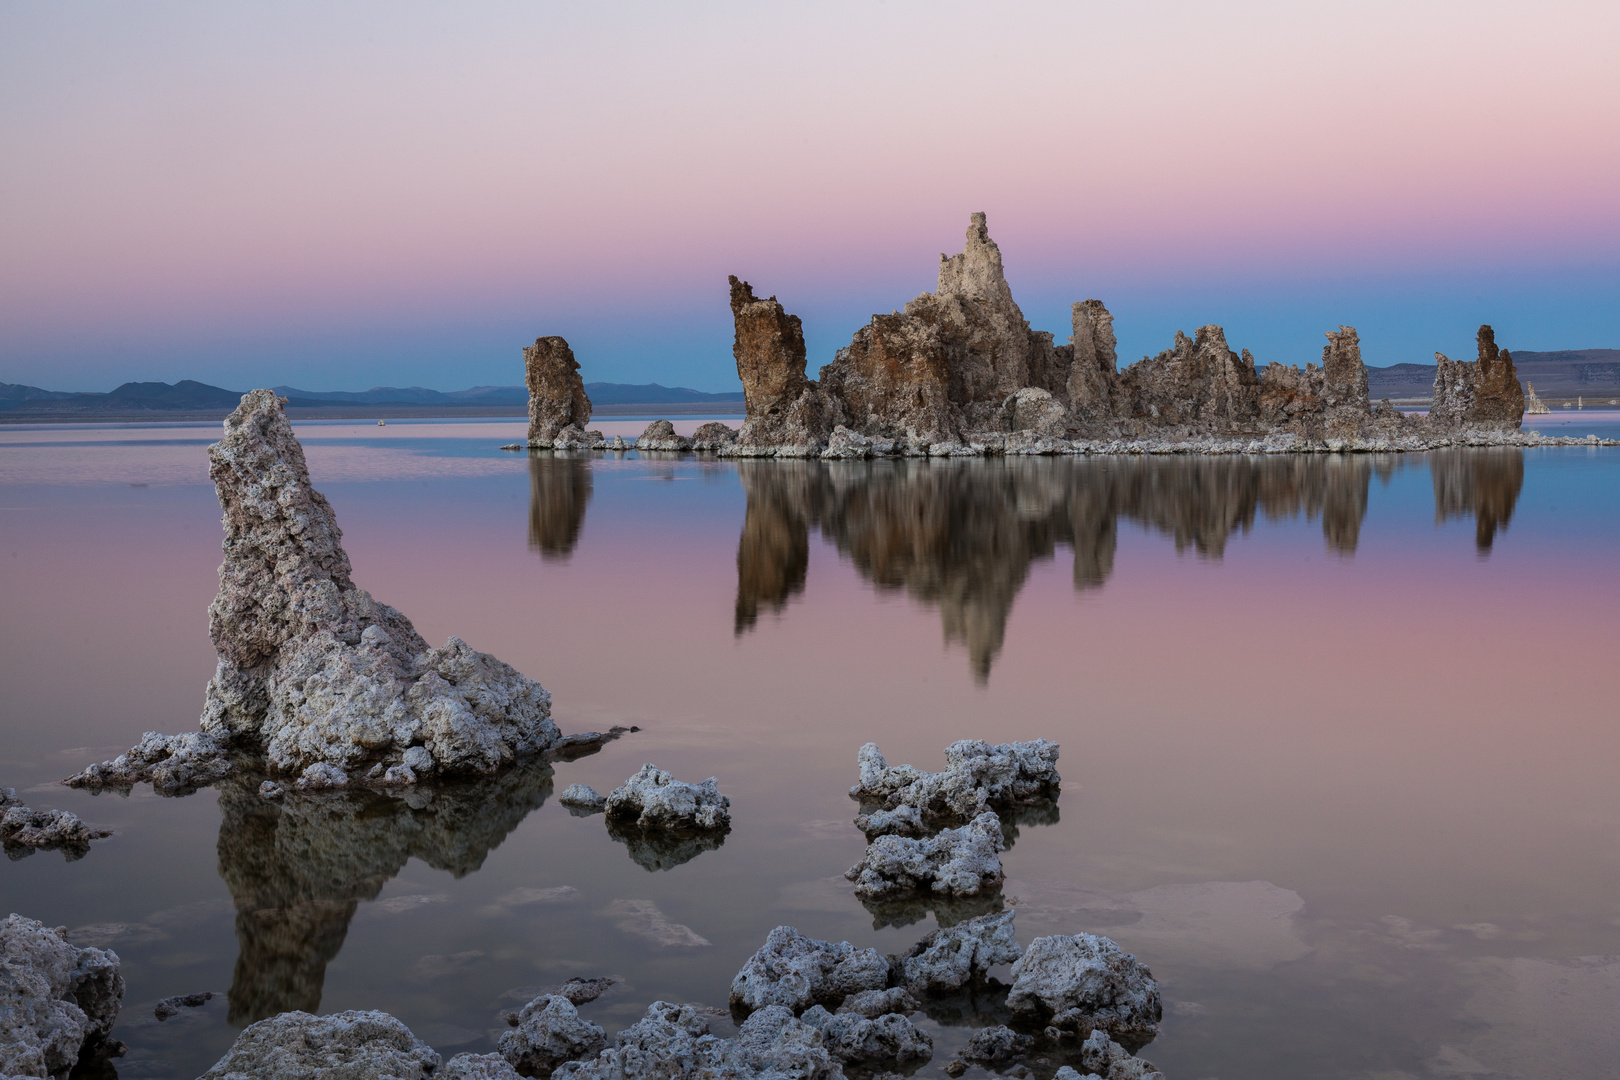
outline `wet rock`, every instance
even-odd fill
[[[992,966],[1017,962],[1022,952],[1015,938],[1014,911],[979,916],[948,928],[936,929],[894,960],[900,979],[907,989],[918,995],[935,995],[955,992],[987,980]]]
[[[886,989],[889,979],[889,963],[874,949],[857,949],[848,942],[831,943],[808,937],[790,926],[780,926],[771,931],[762,947],[747,961],[734,978],[729,996],[733,1011],[751,1011],[770,1006],[784,1006],[797,1012],[816,1004],[837,1006],[849,996],[864,991]]]
[[[869,1018],[855,1013],[829,1013],[821,1004],[804,1011],[801,1021],[820,1032],[828,1052],[844,1063],[868,1067],[898,1068],[923,1064],[932,1057],[933,1040],[902,1014],[888,1013]]]
[[[170,997],[160,1000],[153,1009],[156,1020],[163,1021],[181,1013],[182,1009],[200,1007],[215,996],[212,991]]]
[[[909,1014],[919,1008],[919,1004],[905,987],[897,986],[882,990],[876,989],[859,991],[846,997],[836,1009],[836,1013],[848,1013],[874,1019],[889,1013]]]
[[[22,804],[13,788],[0,788],[0,845],[10,859],[21,859],[39,849],[61,849],[67,861],[74,861],[88,853],[91,841],[112,835],[111,830],[92,828],[71,812],[56,810],[34,810]]]
[[[805,347],[801,319],[788,313],[774,296],[762,300],[754,296],[750,284],[733,276],[728,279],[735,327],[734,356],[743,386],[747,416],[735,440],[726,447],[726,452],[744,456],[812,456],[821,452],[832,425],[832,413],[816,385],[805,377]]]
[[[607,1044],[604,1029],[580,1018],[573,1002],[563,995],[543,995],[530,1002],[518,1013],[515,1029],[501,1034],[498,1043],[499,1053],[513,1068],[526,1075],[544,1075],[565,1061],[574,1061],[593,1056]]]
[[[707,831],[728,830],[730,825],[729,800],[719,792],[717,778],[710,777],[698,785],[679,781],[670,774],[649,763],[606,797],[605,811],[609,819],[644,830],[692,830]]]
[[[347,1011],[319,1017],[302,1012],[289,1012],[255,1023],[243,1030],[229,1050],[200,1080],[314,1080],[319,1077],[387,1078],[391,1080],[428,1080],[441,1065],[441,1056],[416,1037],[398,1019],[380,1011]]]
[[[1097,1030],[1092,1032],[1081,1045],[1080,1052],[1081,1066],[1091,1073],[1109,1080],[1164,1080],[1163,1074],[1150,1062],[1132,1055],[1121,1045],[1109,1039],[1105,1031]],[[1064,1070],[1059,1070],[1056,1080],[1063,1077]],[[1069,1073],[1075,1073],[1072,1068],[1065,1067]]]
[[[637,438],[635,442],[635,449],[639,451],[690,451],[693,447],[693,441],[677,435],[670,421],[661,419],[651,422]]]
[[[540,755],[559,739],[546,689],[500,661],[452,637],[443,648],[430,649],[404,615],[354,586],[332,507],[310,484],[304,457],[278,397],[266,389],[249,392],[225,423],[225,437],[209,449],[210,469],[224,513],[225,538],[220,592],[210,607],[210,632],[219,657],[201,721],[203,737],[154,737],[124,756],[131,761],[156,758],[147,768],[157,784],[158,770],[183,752],[199,759],[199,770],[217,761],[217,747],[257,755],[272,775],[297,777],[305,787],[331,786],[374,774],[378,780],[411,752],[415,777],[491,774],[519,760]],[[93,785],[104,778],[92,768],[73,781]],[[116,760],[102,769],[120,773]]]
[[[585,443],[584,425],[590,420],[592,406],[584,387],[573,352],[563,337],[538,337],[533,346],[524,348],[525,378],[529,394],[529,420],[528,443],[530,447],[555,446],[560,437],[564,443],[579,446]]]
[[[1479,428],[1517,429],[1521,425],[1525,407],[1525,399],[1510,354],[1496,345],[1492,327],[1482,324],[1477,335],[1477,358],[1474,362],[1454,361],[1436,352],[1437,366],[1433,400],[1428,416],[1431,423],[1440,428],[1474,427]]]
[[[946,829],[931,838],[917,839],[894,836],[877,837],[869,846],[863,860],[846,872],[845,877],[854,882],[857,897],[881,899],[913,892],[926,892],[951,896],[973,896],[998,887],[1004,878],[999,853],[1003,848],[1002,832],[998,816],[988,811],[960,828]]]
[[[1088,1025],[1115,1035],[1144,1040],[1155,1035],[1162,1012],[1161,993],[1149,970],[1107,938],[1085,934],[1035,938],[1013,968],[1014,985],[1007,999],[1013,1013],[1047,1021],[1048,1025],[1063,1030]]]
[[[81,1058],[117,1050],[106,1038],[116,1020],[125,987],[118,956],[109,950],[76,947],[65,940],[65,928],[54,928],[14,913],[0,921],[0,1075],[64,1076]]]
[[[631,860],[650,872],[666,871],[686,863],[708,851],[716,850],[724,844],[726,834],[724,830],[694,831],[644,830],[632,824],[624,824],[610,819],[605,822],[610,839],[625,845]]]
[[[959,1053],[960,1059],[970,1063],[990,1067],[1005,1065],[1033,1050],[1035,1040],[1031,1036],[1018,1033],[1004,1026],[985,1028],[976,1033]]]
[[[1056,768],[1060,745],[1039,738],[1032,741],[994,745],[978,740],[961,740],[946,747],[947,770],[929,774],[909,765],[889,767],[876,743],[864,744],[858,752],[859,783],[851,788],[851,797],[887,810],[914,806],[923,824],[932,825],[975,818],[988,809],[1010,809],[1016,805],[1056,797],[1062,780]],[[862,829],[872,828],[871,836],[887,829],[910,828],[910,814],[868,819]]]
[[[519,1080],[520,1075],[500,1054],[481,1054],[463,1053],[451,1058],[440,1071],[434,1074],[434,1080]]]
[[[618,1033],[613,1044],[589,1061],[565,1063],[552,1074],[555,1080],[836,1080],[842,1076],[838,1064],[826,1050],[820,1033],[795,1019],[788,1008],[766,1008],[745,1021],[736,1040],[721,1039],[709,1033],[708,1010],[692,1005],[677,1005],[660,1001],[652,1003],[641,1020]]]
[[[739,432],[723,423],[716,421],[710,421],[698,426],[691,440],[691,449],[695,451],[716,452],[736,441]]]
[[[588,786],[579,784],[572,784],[559,796],[559,803],[572,811],[588,814],[602,812],[605,808],[607,799]]]

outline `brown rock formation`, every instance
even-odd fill
[[[590,419],[592,406],[585,390],[573,352],[563,337],[538,337],[534,344],[524,349],[525,377],[529,395],[529,423],[528,442],[530,446],[550,446],[570,427],[574,428],[575,441],[582,439],[584,426]]]
[[[1229,349],[1221,326],[1210,325],[1199,328],[1193,341],[1178,331],[1174,347],[1132,365],[1120,374],[1121,406],[1130,408],[1129,416],[1149,427],[1171,427],[1195,433],[1255,430],[1259,416],[1260,378],[1255,374],[1253,359],[1246,350],[1241,356]]]
[[[1103,424],[1113,419],[1117,363],[1116,337],[1113,328],[1113,318],[1101,301],[1090,299],[1073,304],[1072,311],[1071,359],[1066,388],[1070,408],[1076,420],[1083,425]]]
[[[950,403],[951,374],[947,352],[937,328],[909,315],[875,315],[869,325],[858,330],[850,346],[840,350],[833,364],[822,367],[820,384],[826,394],[841,403],[843,415],[852,419],[851,429],[874,439],[903,440],[920,448],[961,437],[960,416]]]
[[[747,415],[733,448],[743,456],[768,456],[785,448],[802,456],[824,445],[833,420],[815,384],[805,376],[806,351],[800,318],[787,312],[774,296],[762,300],[755,297],[749,283],[732,276],[728,280],[735,327],[734,355],[743,385]]]
[[[1435,353],[1437,365],[1433,401],[1429,414],[1430,422],[1440,426],[1481,426],[1518,428],[1522,423],[1525,400],[1510,353],[1497,347],[1490,325],[1481,325],[1477,337],[1478,356],[1474,362],[1454,361],[1439,352]]]

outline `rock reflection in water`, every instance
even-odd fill
[[[415,791],[403,798],[362,791],[323,795],[288,793],[277,802],[262,798],[254,781],[231,781],[218,786],[222,818],[218,847],[219,872],[234,897],[239,952],[228,999],[230,1023],[244,1025],[288,1010],[318,1012],[326,967],[339,951],[360,901],[374,899],[412,856],[460,878],[480,868],[488,854],[553,791],[550,768],[519,769],[482,783]]]
[[[923,893],[880,900],[857,898],[873,918],[873,929],[878,930],[888,927],[903,927],[922,922],[932,914],[939,927],[949,927],[973,918],[1006,910],[1002,891],[998,888],[984,891],[975,895],[954,897]]]
[[[577,544],[592,491],[591,466],[585,458],[568,454],[553,454],[549,452],[529,452],[531,494],[528,543],[531,550],[539,553],[542,559],[562,559],[570,555]]]
[[[721,832],[663,832],[626,826],[609,819],[606,824],[609,836],[614,840],[625,845],[633,862],[650,872],[672,869],[692,860],[704,852],[717,849],[724,843],[725,834]]]
[[[1329,549],[1344,555],[1354,554],[1374,472],[1386,477],[1402,464],[1395,456],[1345,455],[1153,458],[918,460],[854,462],[766,461],[737,463],[747,497],[747,514],[739,546],[736,632],[752,628],[761,610],[778,611],[805,586],[809,528],[817,528],[879,589],[900,589],[941,610],[946,641],[965,643],[975,675],[983,682],[1002,647],[1008,613],[1035,560],[1052,557],[1059,544],[1072,549],[1075,588],[1099,588],[1112,574],[1120,517],[1171,536],[1179,553],[1190,547],[1203,556],[1220,559],[1231,534],[1250,531],[1259,513],[1276,522],[1294,517],[1320,518]]]
[[[1482,554],[1491,551],[1498,528],[1505,531],[1510,521],[1524,481],[1523,451],[1518,448],[1488,447],[1436,451],[1430,455],[1437,524],[1456,518],[1474,517],[1476,524],[1476,550]]]

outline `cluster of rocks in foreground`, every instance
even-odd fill
[[[60,849],[69,862],[88,854],[91,840],[109,837],[112,831],[87,825],[74,813],[58,810],[35,810],[23,804],[14,788],[0,786],[0,846],[9,858],[14,860],[26,857],[41,849]]]
[[[491,775],[514,764],[597,745],[613,733],[562,736],[551,717],[551,696],[539,683],[453,636],[440,648],[429,647],[406,616],[355,585],[332,506],[311,485],[305,458],[278,397],[269,390],[254,390],[226,420],[224,437],[209,448],[210,471],[223,512],[224,539],[219,592],[209,609],[209,629],[218,656],[198,730],[176,735],[148,733],[126,753],[68,778],[71,786],[124,789],[145,781],[166,795],[189,792],[245,768],[266,774],[270,796],[287,784],[304,791],[361,785],[399,789],[430,779]]]
[[[1453,361],[1438,352],[1433,404],[1426,416],[1402,414],[1387,401],[1374,405],[1354,327],[1329,331],[1320,366],[1258,365],[1248,351],[1230,350],[1220,325],[1202,326],[1191,339],[1179,331],[1171,348],[1120,370],[1112,314],[1095,298],[1073,304],[1069,343],[1031,328],[1012,295],[983,213],[973,213],[962,253],[940,257],[937,288],[889,315],[875,315],[813,380],[807,377],[803,324],[774,297],[758,298],[747,281],[728,279],[735,328],[734,355],[745,395],[746,419],[739,429],[708,422],[687,440],[659,419],[633,441],[585,429],[592,410],[572,351],[562,337],[542,337],[524,353],[531,398],[528,440],[509,449],[707,451],[730,457],[859,458],[868,457],[1069,454],[1193,454],[1420,451],[1455,446],[1616,445],[1614,439],[1547,437],[1519,430],[1526,403],[1510,353],[1497,347],[1491,326],[1479,327],[1475,361]]]

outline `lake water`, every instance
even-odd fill
[[[1161,1036],[1142,1051],[1173,1079],[1620,1075],[1620,711],[1616,705],[1620,548],[1620,451],[1610,448],[1460,451],[1406,456],[1037,459],[824,464],[508,453],[522,421],[298,424],[315,484],[331,499],[360,585],[407,614],[432,644],[455,634],[546,684],[563,731],[639,726],[594,756],[420,799],[356,796],[269,803],[233,784],[184,798],[89,796],[54,781],[155,731],[194,729],[214,661],[204,612],[216,589],[221,531],[204,452],[218,426],[58,426],[0,429],[0,783],[117,831],[76,862],[46,851],[0,865],[0,903],[119,952],[127,981],[119,1077],[193,1077],[217,1059],[244,1024],[282,1010],[386,1009],[444,1053],[491,1049],[504,1011],[574,974],[621,980],[581,1015],[615,1031],[659,998],[724,1006],[731,977],[776,924],[898,953],[936,924],[927,910],[864,908],[840,875],[864,850],[848,795],[859,745],[876,740],[890,760],[937,769],[951,740],[1049,738],[1062,743],[1059,815],[1019,825],[1000,902],[1016,907],[1019,938],[1084,930],[1110,935],[1152,967],[1167,1000]],[[714,774],[731,800],[735,827],[717,849],[633,849],[553,797],[573,781],[610,791],[648,760],[694,782]],[[936,1040],[932,1076],[995,1007],[918,1019]],[[1544,433],[1614,433],[1617,416],[1532,417]],[[161,1024],[151,1012],[158,998],[209,989],[220,996]],[[600,425],[633,436],[641,420]]]

